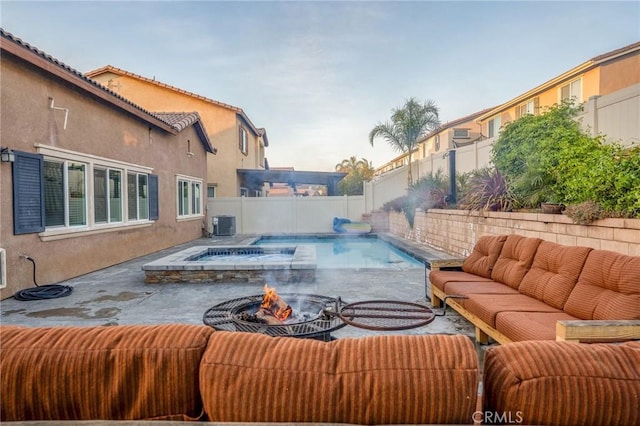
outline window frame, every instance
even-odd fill
[[[203,192],[203,179],[191,176],[176,174],[176,218],[179,220],[199,219],[204,217]],[[186,199],[184,199],[184,188],[186,188]]]
[[[244,126],[240,125],[239,128],[239,148],[241,152],[245,155],[248,155],[248,133]]]
[[[516,106],[515,111],[515,119],[519,119],[526,115],[536,115],[539,108],[539,97],[535,97],[527,101]]]
[[[487,130],[488,138],[491,138],[496,137],[499,135],[501,126],[501,117],[500,115],[496,115],[489,120],[487,122]]]
[[[156,187],[152,192],[149,184],[152,180],[157,181],[157,176],[152,174],[153,168],[137,164],[124,162],[46,145],[36,144],[36,150],[43,158],[43,168],[45,163],[50,162],[66,164],[71,163],[81,163],[85,165],[85,202],[84,211],[86,223],[82,225],[69,225],[68,212],[63,213],[65,217],[63,225],[46,226],[39,234],[43,241],[74,236],[79,233],[86,233],[105,232],[129,227],[148,226],[152,224],[154,220],[151,216],[152,203],[157,203],[159,195]],[[96,210],[94,170],[106,170],[107,183],[110,179],[110,171],[116,171],[120,173],[121,221],[111,220],[111,210],[108,211],[108,222],[96,221],[95,215]],[[146,217],[141,217],[136,211],[136,219],[129,219],[128,203],[128,177],[130,173],[146,176],[147,188],[147,194]],[[65,178],[63,188],[65,196],[64,209],[68,211],[67,193],[69,188]],[[43,222],[46,222],[46,208],[43,206]]]
[[[582,76],[578,78],[571,80],[564,84],[558,87],[558,99],[560,103],[566,100],[567,101],[574,100],[578,104],[582,103],[583,89],[583,80]],[[573,88],[575,83],[579,83],[579,92],[577,95],[573,92]],[[563,97],[562,92],[564,88],[568,88],[569,96],[566,98]]]

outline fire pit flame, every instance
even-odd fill
[[[292,312],[291,306],[286,302],[280,298],[275,289],[265,284],[264,287],[264,295],[260,306],[261,316],[266,316],[271,315],[281,322],[282,322],[289,318]]]

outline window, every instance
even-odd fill
[[[496,137],[498,134],[500,129],[501,123],[501,118],[499,115],[488,121],[488,136],[489,138]]]
[[[573,100],[579,104],[582,100],[582,79],[577,79],[565,85],[560,87],[560,101],[566,101]]]
[[[88,208],[86,180],[87,176],[87,165],[82,163],[69,161],[52,161],[44,160],[45,223],[47,227],[61,226],[66,227],[83,226],[87,225],[87,212]]]
[[[96,224],[101,223],[107,223],[122,222],[122,170],[94,167],[93,175],[94,185],[94,220]]]
[[[216,185],[215,185],[209,184],[211,185],[207,185],[207,197],[210,198],[215,198],[216,196]]]
[[[436,134],[435,136],[434,145],[434,151],[437,152],[440,150],[440,134]]]
[[[128,220],[142,220],[149,219],[148,179],[146,174],[128,172],[127,175],[127,187],[128,209]]]
[[[247,155],[248,151],[248,136],[246,130],[241,125],[239,133],[239,148],[242,153],[246,155]]]
[[[185,177],[178,177],[177,182],[178,217],[201,216],[202,214],[202,195],[201,191],[202,185],[202,181],[197,179]]]
[[[467,138],[468,140],[469,136],[469,129],[458,128],[453,130],[453,137],[456,138],[463,138],[461,139]]]
[[[39,154],[16,152],[16,163],[13,168],[14,206],[14,234],[44,232],[41,238],[56,237],[66,234],[76,235],[80,232],[98,229],[126,227],[130,224],[137,225],[142,221],[157,220],[159,216],[158,189],[158,177],[149,173],[150,168],[114,160],[92,156],[51,146],[36,145]]]
[[[535,115],[539,107],[539,98],[537,97],[529,101],[516,107],[516,120],[526,115]]]

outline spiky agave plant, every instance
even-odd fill
[[[503,175],[494,168],[485,167],[474,171],[469,178],[467,184],[467,189],[461,203],[469,210],[511,211],[513,207],[514,198],[508,183]]]

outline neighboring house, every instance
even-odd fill
[[[424,159],[433,154],[444,153],[450,150],[469,145],[481,140],[485,137],[481,132],[481,125],[475,121],[480,116],[491,109],[486,109],[467,116],[454,120],[445,123],[418,141],[418,145],[412,152],[412,160],[417,161]],[[406,165],[408,164],[408,153],[403,153],[376,169],[375,174],[377,176]]]
[[[242,169],[269,169],[265,157],[265,147],[269,147],[265,129],[256,127],[241,108],[230,105],[193,93],[109,65],[89,72],[85,75],[94,79],[124,97],[151,111],[171,111],[175,110],[198,111],[217,150],[217,155],[208,157],[207,197],[266,196],[264,186],[256,186],[244,180],[237,170]]]
[[[10,297],[18,290],[34,286],[33,267],[27,256],[37,264],[35,281],[39,285],[55,283],[201,237],[206,216],[203,192],[206,184],[207,155],[214,151],[198,113],[151,113],[0,28],[2,102],[0,106],[2,121],[0,136],[3,160],[0,164],[0,252],[4,289],[0,291],[0,298]]]
[[[632,44],[595,57],[529,91],[518,96],[503,104],[446,123],[423,139],[412,155],[413,160],[418,161],[440,153],[485,141],[490,144],[497,138],[502,127],[507,123],[528,114],[540,114],[544,109],[572,98],[577,104],[583,104],[585,112],[578,117],[584,128],[594,134],[604,134],[612,141],[618,141],[625,145],[640,142],[640,59],[640,42]],[[379,176],[385,173],[406,165],[408,161],[408,154],[404,153],[376,169],[375,175]],[[477,166],[482,166],[487,164],[476,159]]]
[[[598,119],[584,120],[584,125],[594,134],[603,133],[624,143],[637,142],[640,135],[638,124],[640,113],[638,98],[640,90],[640,41],[636,43],[599,55],[481,115],[477,121],[482,127],[482,133],[488,138],[497,137],[502,126],[527,114],[537,114],[543,112],[545,108],[572,99],[578,104],[594,102],[597,108],[607,108],[599,113],[609,119],[616,114],[620,119],[606,120],[612,125],[604,126],[602,120],[598,126]],[[609,95],[609,105],[597,105],[597,98]],[[630,97],[636,97],[635,101],[622,102]],[[597,118],[598,110],[590,112]]]
[[[481,131],[481,125],[475,121],[479,117],[491,109],[486,109],[461,118],[444,123],[438,128],[419,141],[419,151],[416,160],[426,158],[432,154],[444,153],[450,150],[470,145],[485,138]]]

